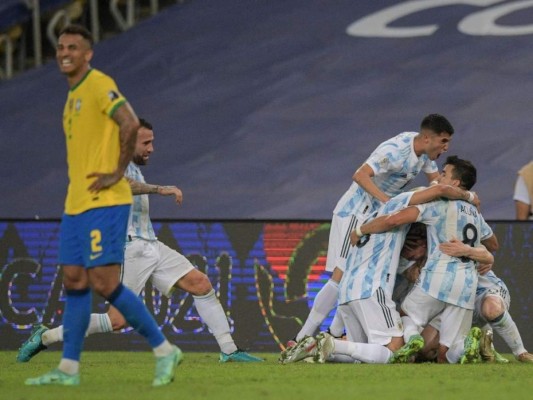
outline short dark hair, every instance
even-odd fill
[[[445,165],[451,165],[454,167],[453,174],[452,178],[460,180],[462,189],[469,190],[475,185],[477,178],[477,173],[476,169],[473,164],[469,161],[461,159],[456,156],[448,156],[444,164]]]
[[[90,43],[90,48],[92,48],[94,44],[94,40],[92,35],[88,29],[81,25],[75,24],[70,24],[65,27],[60,31],[59,36],[64,35],[62,34],[80,35],[86,40]]]
[[[150,130],[153,130],[153,127],[151,123],[142,118],[139,118],[140,126]]]
[[[445,132],[451,135],[454,133],[454,129],[450,122],[443,116],[439,114],[429,114],[422,120],[421,125],[421,129],[428,129],[433,131],[438,134]]]

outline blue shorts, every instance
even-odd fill
[[[59,265],[82,266],[86,268],[114,264],[122,264],[124,257],[124,250],[130,205],[119,205],[92,209],[77,215],[63,214],[60,228]]]

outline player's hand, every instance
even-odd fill
[[[103,173],[95,172],[88,175],[87,174],[87,178],[96,178],[90,185],[87,189],[91,192],[98,192],[102,190],[110,187],[117,183],[123,176],[115,172],[111,173]]]
[[[415,263],[410,267],[406,270],[405,270],[403,274],[406,279],[411,283],[415,283],[418,279],[420,274],[420,267],[418,263]]]
[[[474,195],[474,198],[472,202],[473,205],[476,206],[477,209],[480,210],[480,207],[481,203],[479,198],[477,194],[477,193],[472,191],[471,193]]]
[[[445,254],[450,256],[457,257],[462,257],[467,256],[470,246],[467,245],[455,238],[452,238],[449,242],[439,243],[439,250]]]
[[[409,260],[418,260],[426,256],[427,250],[427,243],[425,239],[421,239],[407,238],[404,243],[404,245],[401,251],[401,256]]]
[[[492,264],[478,264],[477,266],[477,270],[480,275],[484,275],[492,269]]]
[[[175,186],[160,186],[158,192],[161,195],[165,196],[169,196],[173,195],[177,204],[181,205],[183,201],[183,195],[181,190]]]
[[[357,234],[355,230],[350,233],[350,240],[351,246],[355,246],[358,242],[360,240],[360,236],[358,235]]]

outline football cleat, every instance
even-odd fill
[[[158,387],[163,386],[171,383],[174,379],[176,367],[182,362],[184,357],[182,352],[177,346],[173,346],[174,350],[171,354],[161,357],[156,357],[156,370],[154,379],[151,386]]]
[[[79,385],[80,381],[80,374],[70,375],[63,372],[58,369],[55,369],[50,372],[35,378],[29,378],[25,380],[25,385],[36,386],[47,385],[51,385],[74,386]]]
[[[493,346],[493,331],[489,329],[485,330],[482,330],[482,333],[480,341],[479,350],[480,355],[483,362],[488,362],[490,363],[495,362],[495,356]]]
[[[460,364],[466,364],[477,363],[481,361],[480,350],[480,342],[482,335],[481,330],[477,327],[473,327],[469,332],[464,341],[464,350],[463,354],[460,359]]]
[[[412,335],[407,343],[395,352],[394,352],[389,361],[389,363],[406,363],[410,361],[411,357],[415,355],[423,348],[424,344],[424,340],[422,336],[418,334]]]
[[[315,362],[320,363],[325,363],[330,356],[333,352],[335,347],[334,338],[333,336],[326,332],[321,332],[316,338],[317,347],[315,356],[313,358]]]
[[[42,342],[42,334],[48,330],[48,328],[42,324],[38,324],[33,327],[30,337],[22,344],[18,351],[17,358],[17,362],[28,362],[33,357],[41,351],[47,348]]]
[[[304,359],[308,357],[314,357],[317,353],[317,343],[314,337],[309,336],[305,336],[294,346],[282,351],[279,360],[280,363],[284,364],[296,362]]]
[[[231,362],[260,362],[264,361],[264,359],[254,356],[242,350],[238,349],[234,352],[229,354],[220,353],[219,361],[222,363]]]
[[[525,352],[520,354],[516,357],[519,362],[528,363],[533,363],[533,354],[532,354],[528,352]]]

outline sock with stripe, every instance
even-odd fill
[[[505,311],[502,315],[491,321],[489,323],[493,330],[499,334],[500,336],[506,343],[512,351],[515,356],[516,356],[527,351],[524,347],[522,339],[520,334],[516,325],[508,311]]]
[[[130,326],[146,338],[148,342],[158,357],[170,354],[172,351],[172,347],[161,332],[154,318],[148,311],[143,302],[129,289],[120,283],[107,300],[116,308],[120,311]]]
[[[106,314],[100,314],[92,313],[90,317],[89,325],[87,330],[85,336],[88,336],[95,333],[101,333],[112,332],[112,325],[109,316]],[[42,342],[45,346],[58,342],[63,341],[63,326],[61,325],[57,327],[48,330],[43,333],[41,338]]]

